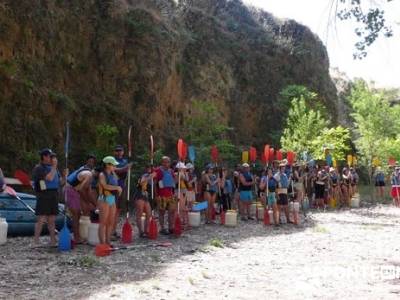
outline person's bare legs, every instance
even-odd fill
[[[170,231],[173,231],[175,226],[176,208],[176,204],[169,203],[168,210],[168,216],[169,226],[168,226]]]
[[[165,220],[164,221],[165,216],[165,210],[161,209],[159,209],[159,219],[161,230],[164,230],[165,228],[165,224],[164,226]]]
[[[56,236],[55,231],[55,223],[56,217],[55,215],[51,215],[47,217],[47,224],[50,236],[50,245],[52,246],[56,246],[57,244]]]
[[[34,242],[36,245],[40,244],[39,238],[41,234],[43,226],[46,220],[46,216],[42,216],[44,215],[40,216],[37,216],[37,221],[35,225]]]
[[[81,242],[81,240],[79,230],[79,224],[80,214],[81,216],[80,210],[72,209],[71,208],[69,209],[72,215],[72,227],[74,239],[75,242],[77,243]]]
[[[145,212],[146,216],[145,223],[145,227],[143,229],[146,234],[150,233],[149,232],[149,226],[151,215],[151,207],[149,202],[144,202],[143,211]]]
[[[139,232],[139,234],[142,234],[144,232],[144,228],[142,228],[142,225],[141,218],[143,214],[144,202],[142,199],[138,199],[137,201],[136,199],[136,221]],[[147,216],[146,217],[147,219]]]
[[[100,211],[99,216],[99,232],[98,230],[100,244],[105,244],[106,242],[106,234],[107,222],[109,218],[109,206],[106,202],[102,201],[99,204]]]
[[[272,206],[273,213],[274,219],[275,220],[273,220],[275,224],[279,224],[279,211],[277,203],[275,202]]]
[[[115,228],[114,228],[116,212],[116,206],[114,203],[113,205],[109,207],[109,211],[108,220],[106,228],[106,243],[109,244],[110,244],[111,238],[112,233],[113,233]]]

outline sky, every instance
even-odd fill
[[[380,37],[368,50],[368,56],[362,60],[354,60],[352,55],[355,51],[354,43],[358,40],[354,32],[357,25],[352,21],[345,21],[335,20],[333,12],[330,15],[330,8],[333,0],[243,0],[244,3],[263,9],[281,18],[286,18],[293,19],[309,27],[313,32],[317,34],[327,47],[330,60],[330,65],[332,68],[337,67],[341,72],[345,72],[349,78],[361,77],[369,81],[374,81],[377,87],[400,87],[400,0],[395,0],[391,2],[387,3],[383,0],[364,0],[364,3],[377,3],[379,7],[385,10],[387,23],[392,25],[394,36],[390,38]]]

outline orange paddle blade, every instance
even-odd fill
[[[110,255],[112,251],[112,248],[107,244],[97,244],[95,248],[95,255],[99,257],[102,257]]]
[[[281,150],[278,150],[276,153],[276,158],[279,162],[280,161],[283,159],[283,155]]]
[[[267,159],[271,162],[273,162],[274,158],[274,148],[271,147],[269,150],[269,157],[268,158],[270,159]]]
[[[184,143],[182,139],[179,139],[177,145],[177,150],[178,156],[180,160],[183,158],[183,143]]]

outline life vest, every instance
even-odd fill
[[[284,173],[282,174],[278,174],[280,175],[279,186],[280,188],[284,188],[285,189],[289,187],[289,180],[286,174]]]
[[[271,193],[275,192],[277,187],[277,181],[272,177],[268,179],[268,191]]]
[[[380,172],[376,175],[376,182],[383,182],[385,181],[385,177],[384,173]]]
[[[252,182],[253,179],[251,173],[249,172],[244,172],[246,173],[242,173],[243,177],[244,177],[246,182]],[[253,188],[252,187],[251,185],[247,186],[244,186],[240,181],[240,190],[243,191],[249,191]]]
[[[49,180],[43,179],[45,186],[44,188],[41,187],[40,180],[34,182],[35,191],[53,190],[58,190],[58,189],[60,186],[60,175],[58,171],[57,171],[52,180]],[[46,177],[49,172],[50,174],[52,168],[51,165],[49,165],[41,164],[41,165],[45,170]]]
[[[91,169],[84,166],[83,166],[78,169],[74,171],[70,174],[68,175],[67,180],[68,184],[72,185],[70,186],[76,187],[79,183],[78,176],[81,172],[86,170],[89,171]]]
[[[175,183],[174,178],[170,169],[166,170],[165,170],[162,168],[160,168],[160,169],[162,173],[162,178],[159,182],[159,187],[162,188],[173,188],[175,187]]]
[[[116,176],[113,173],[109,174],[108,175],[105,171],[101,173],[103,173],[106,179],[106,184],[109,185],[118,186],[118,180]],[[118,192],[114,191],[110,191],[103,188],[99,182],[99,195],[101,195],[108,196],[114,194],[114,195]]]

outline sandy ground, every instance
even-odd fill
[[[54,249],[29,249],[30,238],[10,238],[7,244],[0,247],[0,299],[209,299],[400,299],[400,210],[386,204],[362,208],[310,213],[300,226],[284,225],[277,229],[252,221],[241,223],[235,229],[217,225],[206,225],[186,232],[179,239],[161,237],[160,241],[171,241],[173,245],[167,248],[148,247],[151,241],[135,240],[136,249],[117,252],[108,257],[95,258],[92,246],[82,246],[68,253],[59,253]]]

